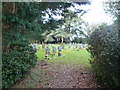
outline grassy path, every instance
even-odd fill
[[[100,87],[100,86],[96,84],[95,80],[93,79],[93,75],[90,67],[89,60],[88,60],[90,56],[88,52],[84,49],[78,50],[80,51],[73,49],[75,48],[69,49],[66,46],[66,50],[63,50],[62,53],[65,57],[59,57],[56,55],[55,57],[57,58],[52,58],[52,56],[48,56],[52,59],[48,60],[44,60],[44,50],[39,50],[36,55],[38,56],[38,59],[37,66],[31,70],[30,74],[24,79],[22,80],[13,87],[19,88],[17,87],[24,88],[95,88]]]

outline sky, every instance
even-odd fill
[[[88,10],[87,13],[85,13],[82,17],[83,20],[87,22],[89,22],[87,23],[91,25],[94,24],[99,24],[103,23],[112,24],[113,20],[113,17],[105,13],[104,9],[103,8],[102,1],[104,0],[91,0],[91,6],[90,4],[84,5],[75,5],[75,8],[79,9]],[[72,11],[74,11],[74,8],[71,8]]]
[[[84,18],[82,19],[86,21],[90,24],[99,24],[104,23],[111,24],[113,20],[113,19],[110,15],[106,14],[103,8],[102,1],[104,0],[92,0],[91,5],[89,6],[84,7],[86,6],[83,7],[87,8],[88,7],[91,9],[81,18]]]

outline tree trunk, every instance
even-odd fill
[[[61,36],[61,43],[63,43],[64,39],[63,41],[63,36]]]
[[[13,4],[13,7],[12,14],[16,13],[15,12],[15,1]]]

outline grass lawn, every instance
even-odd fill
[[[50,54],[48,57],[52,59],[48,60],[45,61],[50,62],[62,64],[76,64],[74,65],[79,64],[81,64],[86,66],[90,66],[88,58],[89,59],[90,58],[90,54],[88,53],[86,49],[82,49],[78,50],[75,48],[68,48],[67,44],[65,47],[66,48],[61,51],[61,52],[64,57],[61,57],[57,56],[58,51],[57,53],[56,53],[54,57],[55,57],[57,58],[53,58]],[[46,60],[44,59],[45,57],[45,49],[44,51],[41,47],[39,51],[38,49],[38,52],[36,54],[38,58],[38,60]],[[52,53],[52,49],[50,52]],[[39,47],[40,46],[36,47],[39,48]],[[57,44],[56,47],[58,46]]]

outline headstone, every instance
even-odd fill
[[[79,44],[79,48],[82,49],[83,48],[83,44]]]
[[[45,47],[45,44],[42,44],[42,49],[46,48]]]
[[[53,47],[53,53],[56,53],[56,47]]]
[[[47,43],[46,48],[49,48],[49,44],[48,45]]]
[[[78,44],[76,44],[76,48],[78,48]]]
[[[33,50],[37,50],[36,49],[37,44],[35,43],[33,44],[31,44],[33,49]]]
[[[62,45],[61,48],[64,49],[64,45]]]
[[[46,50],[46,54],[50,54],[50,49],[48,47]]]
[[[51,44],[52,48],[54,48],[54,44]]]
[[[71,48],[71,46],[72,45],[68,44],[68,48]]]
[[[62,51],[61,50],[61,46],[58,46],[58,52]]]

